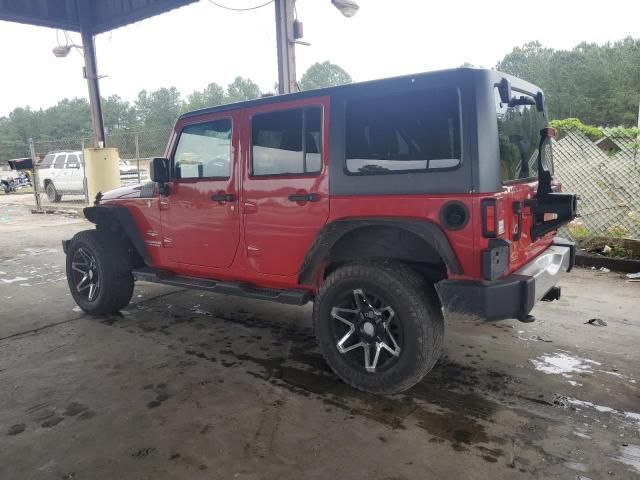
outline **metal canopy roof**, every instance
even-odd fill
[[[194,2],[199,0],[0,0],[0,20],[16,22],[80,32],[83,28],[94,35],[145,19]],[[87,19],[85,25],[81,26],[82,7],[87,7]]]

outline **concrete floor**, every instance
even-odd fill
[[[97,321],[81,314],[67,292],[60,241],[91,226],[80,219],[58,215],[33,215],[13,196],[0,198],[0,479],[237,479],[364,478],[373,479],[640,478],[640,303],[640,283],[626,282],[622,276],[577,269],[565,277],[562,301],[537,306],[533,325],[510,321],[482,324],[460,318],[448,318],[444,356],[423,382],[401,396],[379,397],[354,391],[335,378],[317,353],[310,327],[310,310],[138,283],[131,304],[119,315]],[[603,318],[607,327],[584,324],[593,317]]]

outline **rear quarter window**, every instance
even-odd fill
[[[347,174],[357,175],[388,174],[406,172],[423,172],[455,168],[460,165],[461,157],[460,105],[458,91],[454,88],[436,88],[397,94],[354,99],[347,102],[346,112],[345,167]]]

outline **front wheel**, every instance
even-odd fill
[[[94,230],[86,230],[75,235],[70,242],[67,250],[66,269],[68,283],[71,294],[79,307],[85,312],[92,315],[102,315],[114,313],[125,307],[129,302],[133,293],[134,281],[128,259],[128,253],[122,240],[111,234]]]
[[[329,365],[342,380],[354,387],[367,392],[390,394],[406,390],[422,379],[433,367],[440,355],[444,328],[442,312],[438,298],[432,285],[427,284],[420,275],[405,265],[394,262],[373,262],[346,265],[331,273],[320,290],[314,306],[314,329],[321,352]]]
[[[47,197],[50,203],[57,203],[61,201],[62,196],[58,193],[53,183],[47,183],[46,190]]]

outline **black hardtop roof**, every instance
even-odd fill
[[[493,70],[463,67],[464,68],[448,69],[400,76],[353,83],[338,86],[280,95],[271,95],[252,100],[220,105],[188,112],[181,115],[178,120],[214,113],[267,104],[293,101],[345,92],[389,87],[395,85],[402,85],[409,81],[421,80],[425,82],[444,83],[458,81],[462,78],[472,78],[476,76],[487,76],[496,82],[503,78],[508,78],[517,89],[534,95],[542,89],[523,80],[504,73]]]

